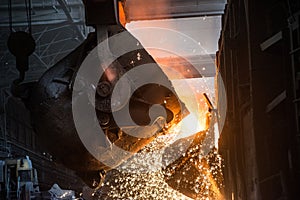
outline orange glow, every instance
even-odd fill
[[[149,1],[137,0],[126,0],[125,3],[125,7],[127,18],[127,22],[129,22],[132,20],[138,20],[136,19],[143,20],[151,20],[152,17],[159,16],[163,13],[164,13],[170,8],[171,4],[172,3],[168,0],[159,0],[159,1],[158,5],[155,1],[150,3]],[[152,16],[148,15],[151,14]]]
[[[180,138],[188,137],[197,133],[208,129],[208,108],[203,98],[202,94],[199,90],[199,79],[182,79],[180,80],[173,80],[172,83],[178,96],[181,101],[183,101],[188,110],[191,113],[187,116],[178,124],[176,129],[180,129],[180,132],[178,132]]]
[[[225,199],[220,190],[217,183],[216,182],[216,181],[213,176],[210,170],[209,170],[210,168],[207,162],[208,161],[204,161],[204,169],[198,169],[201,170],[201,174],[202,173],[207,177],[210,184],[211,184],[210,186],[210,190],[214,193],[215,197],[214,196],[215,200],[225,200]]]
[[[119,1],[118,3],[119,11],[119,21],[125,28],[126,22],[126,17],[124,9],[122,2]]]
[[[209,115],[208,108],[203,98],[202,92],[197,92],[195,87],[199,84],[198,79],[190,79],[187,81],[184,79],[180,80],[173,80],[172,82],[174,86],[176,92],[179,98],[185,105],[189,112],[190,113],[177,124],[172,126],[167,130],[171,133],[177,134],[177,139],[188,137],[193,135],[201,131],[207,130],[209,127]],[[189,89],[186,88],[189,87]]]
[[[200,124],[198,119],[195,115],[194,113],[190,113],[190,114],[177,124],[170,128],[169,130],[172,134],[173,133],[180,135],[177,137],[178,139],[188,137],[195,134],[200,131],[205,129],[204,128],[201,124]]]

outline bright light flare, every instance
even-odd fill
[[[200,124],[199,119],[194,113],[190,113],[190,114],[177,124],[174,126],[170,128],[172,129],[168,131],[175,133],[175,134],[177,134],[176,140],[177,139],[188,137],[193,135],[205,129],[201,123]]]
[[[204,100],[203,96],[203,92],[210,92],[211,95],[214,94],[214,89],[213,80],[201,78],[195,78],[191,79],[180,79],[172,80],[172,83],[180,100],[184,103],[190,113],[189,115],[182,119],[182,121],[173,127],[175,133],[179,134],[178,138],[182,138],[191,136],[197,133],[208,129],[208,107]],[[211,82],[211,84],[208,83]]]

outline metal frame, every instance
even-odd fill
[[[92,28],[86,27],[84,21],[84,6],[81,0],[54,0],[56,1],[44,0],[43,3],[36,0],[32,0],[32,34],[36,41],[36,49],[32,56],[29,57],[30,67],[29,71],[26,75],[26,80],[30,81],[38,79],[42,73],[69,53],[85,39]],[[7,5],[5,1],[0,3],[0,10],[3,14],[0,18],[0,88],[11,84],[18,74],[15,68],[15,59],[9,52],[6,45],[6,41],[9,35],[9,29]],[[13,31],[28,31],[27,22],[23,20],[26,18],[24,11],[26,6],[18,2],[16,5],[13,5]]]

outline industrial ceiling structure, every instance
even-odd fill
[[[74,49],[88,34],[89,30],[84,23],[84,8],[81,1],[69,1],[68,5],[64,0],[60,1],[31,1],[31,19],[32,33],[37,45],[36,50],[30,59],[30,72],[27,78],[30,80],[37,80],[41,74],[55,63]],[[0,6],[1,17],[0,21],[1,37],[1,76],[3,76],[0,81],[9,81],[15,76],[13,67],[14,63],[14,59],[7,49],[6,42],[10,32],[8,1],[1,1]],[[12,1],[12,25],[13,31],[28,30],[28,19],[26,13],[26,8],[25,1]],[[1,83],[0,85],[4,86],[8,83]]]
[[[33,80],[38,79],[43,72],[78,46],[93,28],[85,26],[85,20],[84,7],[81,0],[45,0],[41,1],[37,0],[32,0],[30,5],[31,7],[31,17],[32,33],[37,45],[36,50],[30,59],[31,65],[28,75],[28,80]],[[147,2],[136,0],[126,0],[126,11],[130,13],[133,11],[134,15],[129,15],[128,21],[161,19],[172,18],[183,18],[215,15],[220,15],[224,13],[225,0],[178,0],[174,1],[158,0]],[[1,72],[0,85],[5,86],[16,75],[12,66],[14,65],[14,59],[7,50],[6,42],[9,35],[9,29],[10,25],[9,16],[9,0],[0,1],[0,9],[1,15],[0,19],[1,41],[0,45],[1,55],[0,59],[1,63]],[[26,3],[22,0],[12,1],[12,25],[13,31],[24,30],[28,29],[28,19],[26,13]],[[143,13],[137,13],[136,9],[141,7],[141,3],[146,8]],[[168,6],[168,9],[164,10],[159,8]]]
[[[150,4],[146,4],[142,1],[136,0],[126,0],[126,10],[129,14],[128,21],[147,20],[175,18],[197,17],[204,16],[211,16],[222,15],[224,12],[225,0],[174,0],[170,1],[166,0],[155,0],[151,1],[151,6]],[[142,6],[142,11],[136,11],[141,9]],[[131,11],[133,14],[131,15]]]

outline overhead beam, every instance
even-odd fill
[[[74,26],[75,30],[77,33],[79,37],[79,39],[80,39],[84,40],[85,38],[84,34],[82,32],[76,24],[74,24],[74,21],[71,15],[67,6],[67,4],[65,0],[57,0],[61,6],[67,18],[71,25],[72,24]]]
[[[56,26],[75,25],[84,25],[85,23],[83,21],[79,20],[74,20],[72,24],[69,23],[71,22],[64,20],[46,20],[42,21],[32,21],[32,26],[45,26],[45,25],[49,26],[53,25]],[[12,25],[15,27],[23,27],[28,25],[28,22],[26,21],[19,21],[21,22],[16,22]],[[7,21],[0,23],[0,28],[3,27],[7,27],[9,26],[9,22]]]
[[[33,10],[37,9],[40,10],[53,9],[53,6],[55,5],[48,3],[41,3],[33,2],[32,4],[32,8]],[[13,5],[13,9],[14,11],[19,10],[23,11],[25,10],[25,6],[24,3],[14,3]],[[69,4],[68,2],[68,7],[76,7],[83,6],[83,4],[79,2],[70,2]],[[7,4],[0,4],[0,11],[7,11]],[[61,6],[59,5],[55,7],[57,8],[61,8]]]
[[[127,21],[150,20],[160,19],[177,18],[196,17],[217,15],[221,15],[224,13],[224,9],[226,1],[224,0],[164,0],[154,0],[150,1],[130,0],[126,0],[125,6],[125,10],[127,17]]]

